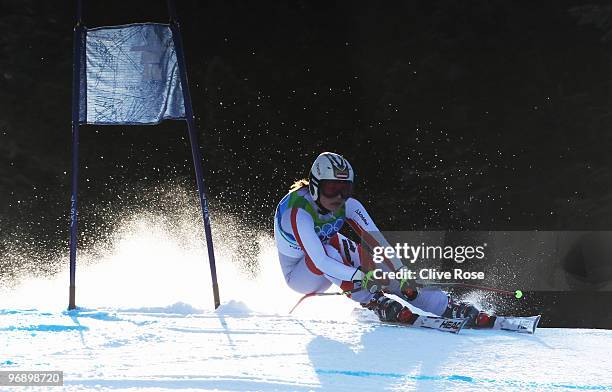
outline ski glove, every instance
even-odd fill
[[[375,293],[384,289],[388,285],[382,280],[374,278],[374,271],[363,272],[359,266],[353,276],[352,281],[361,284],[361,288],[366,290],[371,293]]]
[[[400,286],[401,297],[406,300],[409,301],[415,300],[418,295],[418,290],[416,285],[412,287],[409,283],[412,282],[414,285],[414,281],[411,281],[407,279],[401,279]]]

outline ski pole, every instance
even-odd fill
[[[522,298],[523,294],[521,290],[510,291],[494,288],[465,283],[455,282],[434,282],[416,281],[417,284],[427,285],[442,286],[451,286],[469,288],[479,289],[479,290],[495,292],[507,295],[511,295],[518,299]]]
[[[299,306],[301,302],[307,298],[315,296],[325,296],[342,295],[346,295],[352,292],[353,291],[347,290],[349,291],[337,292],[315,292],[306,294],[300,298],[296,305],[289,311],[289,315],[290,314]]]

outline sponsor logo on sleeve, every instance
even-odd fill
[[[358,208],[355,212],[361,218],[365,226],[369,224],[368,221],[363,214]]]

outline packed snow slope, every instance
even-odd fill
[[[519,390],[612,390],[611,360],[612,330],[588,330],[541,329],[533,336],[505,332],[464,330],[458,335],[430,330],[370,324],[348,319],[322,319],[250,312],[237,303],[226,304],[216,311],[200,311],[181,303],[165,308],[148,308],[125,310],[80,309],[62,312],[46,312],[35,310],[2,310],[0,320],[1,345],[0,370],[64,370],[64,390],[140,389],[256,391],[298,391],[321,390],[339,391],[414,390],[428,391]]]
[[[234,231],[216,230],[219,281],[223,305],[217,310],[212,309],[210,277],[205,247],[198,236],[191,237],[193,221],[167,228],[163,217],[143,216],[126,223],[104,249],[80,250],[77,272],[77,310],[67,311],[68,273],[65,269],[52,276],[23,277],[11,287],[0,287],[0,370],[64,370],[64,387],[44,387],[39,390],[112,390],[339,391],[418,390],[422,391],[527,390],[550,391],[612,390],[612,330],[539,329],[534,336],[507,332],[463,330],[458,335],[430,330],[392,326],[357,320],[350,315],[355,303],[341,296],[307,298],[292,316],[288,312],[300,296],[288,290],[279,270],[272,239],[265,235],[259,238],[253,266],[245,270],[236,255],[244,255],[246,248]],[[0,390],[33,390],[37,388],[10,388],[0,386]],[[237,227],[231,221],[217,227]]]

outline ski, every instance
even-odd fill
[[[521,333],[534,334],[536,330],[541,317],[541,315],[537,315],[535,316],[524,317],[502,316],[491,316],[491,320],[487,326],[476,327],[473,329],[487,329],[511,331]]]
[[[429,316],[414,314],[409,323],[407,323],[380,321],[374,313],[365,309],[357,308],[353,310],[353,316],[358,320],[362,322],[366,322],[375,324],[390,325],[401,327],[418,327],[432,329],[456,334],[460,332],[462,328],[466,325],[468,319],[454,318],[456,319],[433,316]]]
[[[459,333],[461,329],[465,326],[468,320],[466,319],[457,319],[447,318],[432,316],[416,315],[413,322],[411,324],[402,324],[404,325],[410,325],[415,327],[419,327],[435,329],[446,332],[455,333]],[[398,323],[393,324],[403,325]]]
[[[468,319],[456,318],[448,318],[433,316],[420,315],[415,313],[409,323],[390,322],[380,321],[374,313],[366,309],[356,308],[353,311],[353,315],[358,321],[375,324],[390,325],[402,327],[417,327],[433,329],[445,332],[458,333],[464,328],[482,330],[499,330],[530,334],[534,334],[542,315],[525,317],[503,316],[491,316],[490,320],[488,325],[476,327],[466,326]]]

